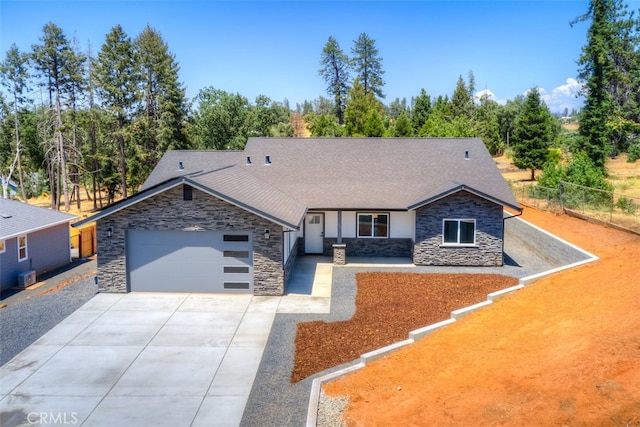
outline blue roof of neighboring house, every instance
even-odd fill
[[[5,240],[19,235],[31,233],[40,230],[64,223],[67,223],[76,218],[76,216],[8,199],[0,198],[0,240]]]

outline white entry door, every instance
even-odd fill
[[[306,215],[305,222],[305,253],[312,254],[319,254],[323,253],[323,237],[324,233],[323,216],[321,213],[310,213]]]

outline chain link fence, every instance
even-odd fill
[[[519,202],[542,210],[553,211],[566,211],[577,214],[640,233],[640,198],[628,196],[615,192],[601,190],[561,181],[559,188],[550,188],[539,186],[534,183],[520,183],[512,186],[515,195]]]

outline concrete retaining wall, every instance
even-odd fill
[[[511,218],[505,220],[505,234],[509,239],[513,239],[528,247],[541,257],[557,267],[574,263],[590,259],[592,255],[573,245],[545,231],[540,228],[517,217]]]

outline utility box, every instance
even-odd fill
[[[36,283],[36,272],[33,270],[29,270],[18,275],[18,287],[23,288],[25,288],[32,285]]]

